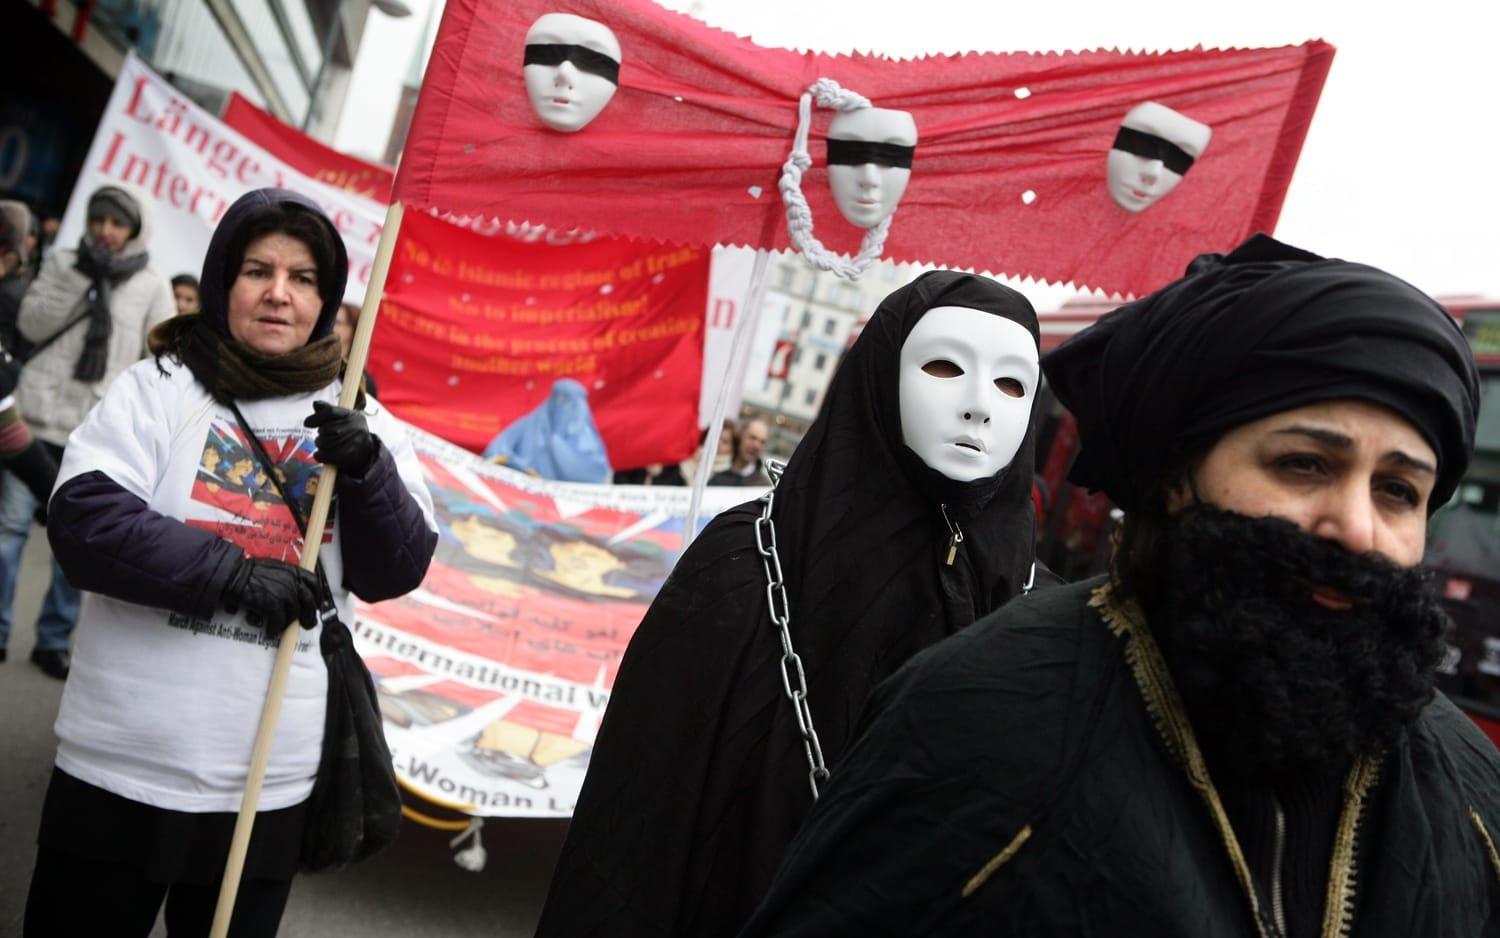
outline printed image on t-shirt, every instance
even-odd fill
[[[186,522],[240,546],[247,555],[299,563],[303,541],[298,524],[279,493],[276,483],[265,474],[249,441],[237,425],[215,419],[207,432],[193,486]],[[282,486],[305,518],[310,514],[320,477],[321,465],[314,460],[315,442],[312,432],[300,427],[259,432],[259,439],[275,468]],[[331,542],[333,525],[331,515],[322,540]]]

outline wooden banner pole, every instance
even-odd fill
[[[226,938],[241,877],[288,676],[302,628],[294,622],[282,633],[253,748],[245,788],[233,835],[210,934],[211,938]],[[390,204],[374,260],[370,282],[354,335],[338,404],[350,409],[355,403],[404,210],[400,201]],[[336,483],[337,467],[322,465],[299,565],[305,570],[314,571]]]

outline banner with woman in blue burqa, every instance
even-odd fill
[[[555,481],[600,483],[609,481],[611,469],[603,441],[596,427],[588,404],[587,391],[581,383],[571,379],[560,379],[554,383],[548,397],[540,406],[508,426],[490,442],[482,455],[487,459],[500,459],[505,465]]]

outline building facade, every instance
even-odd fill
[[[371,7],[371,0],[0,0],[0,79],[8,93],[0,98],[0,196],[22,198],[43,213],[60,214],[127,51],[131,50],[200,105],[218,114],[230,91],[238,91],[288,123],[305,127],[315,136],[330,139],[341,112],[349,77]]]
[[[914,277],[918,271],[908,265],[881,263],[853,282],[810,267],[797,253],[783,253],[774,260],[769,274],[763,316],[779,318],[781,325],[777,354],[773,354],[770,372],[759,385],[754,378],[748,378],[741,411],[742,416],[765,414],[774,425],[769,448],[776,456],[789,454],[819,411],[835,369],[876,308],[888,294]]]

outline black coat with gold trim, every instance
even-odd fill
[[[741,936],[1182,936],[1275,936],[1264,887],[1249,874],[1157,648],[1137,609],[1097,580],[1026,597],[917,657],[874,692],[859,736],[794,843],[764,904]],[[1500,757],[1488,739],[1441,694],[1385,757],[1357,762],[1347,778],[1326,893],[1323,936],[1500,936],[1500,866],[1491,832],[1500,832]]]

